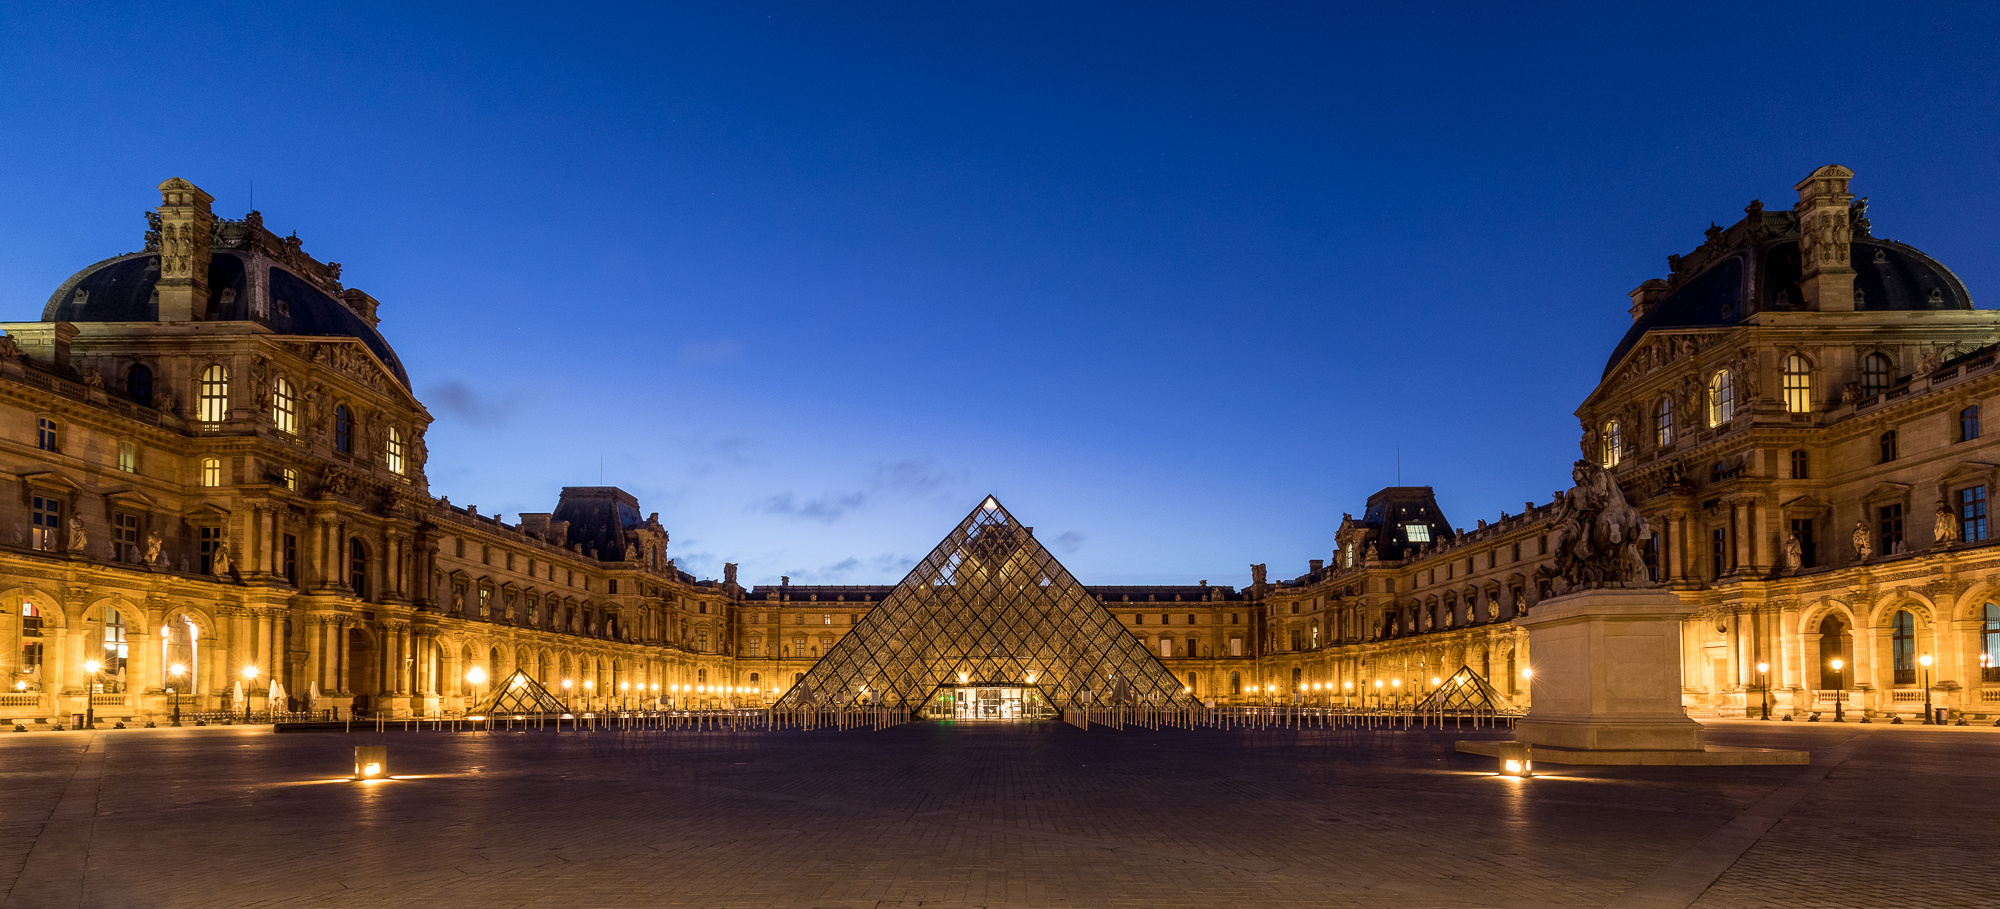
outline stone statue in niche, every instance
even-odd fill
[[[1851,535],[1851,542],[1858,560],[1866,560],[1872,556],[1872,547],[1864,521],[1857,521]]]
[[[1597,588],[1639,588],[1652,586],[1639,547],[1651,533],[1647,520],[1629,504],[1609,471],[1588,460],[1578,460],[1573,467],[1574,486],[1564,494],[1558,506],[1559,540],[1554,569],[1541,569],[1555,580],[1558,594]]]
[[[1802,543],[1797,533],[1789,534],[1784,545],[1785,562],[1784,567],[1794,571],[1802,568]]]
[[[86,530],[80,516],[72,515],[68,524],[68,544],[71,552],[82,553],[88,544],[88,538]]]
[[[231,555],[226,540],[217,540],[211,556],[211,568],[214,576],[227,578],[231,575],[233,566]]]
[[[144,555],[145,563],[149,565],[157,565],[161,564],[162,539],[157,532],[149,532],[146,537]]]
[[[1937,505],[1934,515],[1934,541],[1940,545],[1958,542],[1960,534],[1960,526],[1956,515],[1948,504],[1941,500]]]

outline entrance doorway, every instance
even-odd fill
[[[925,707],[922,714],[928,719],[963,721],[1020,721],[1052,717],[1054,713],[1038,687],[1015,684],[1008,685],[986,685],[970,684],[938,688]]]

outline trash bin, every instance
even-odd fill
[[[1937,725],[1948,725],[1948,718],[1949,708],[1945,707],[1935,707],[1933,722]]]

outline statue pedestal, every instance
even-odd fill
[[[1704,727],[1687,717],[1683,708],[1680,642],[1682,621],[1695,610],[1670,591],[1658,589],[1593,589],[1544,600],[1515,622],[1528,630],[1532,669],[1532,710],[1515,725],[1517,741],[1543,747],[1583,750],[1703,751]]]

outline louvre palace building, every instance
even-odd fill
[[[703,580],[676,567],[666,526],[618,487],[562,488],[551,511],[506,521],[454,504],[426,481],[428,413],[378,324],[376,300],[252,213],[224,220],[196,185],[168,179],[139,250],[88,265],[54,290],[37,321],[0,323],[0,619],[0,719],[34,729],[70,723],[89,706],[100,723],[230,711],[279,693],[293,707],[401,717],[465,712],[492,682],[520,670],[579,712],[866,701],[943,717],[1033,717],[1096,697],[1235,705],[1414,706],[1460,671],[1478,675],[1504,707],[1527,708],[1534,666],[1516,618],[1549,595],[1559,510],[1546,500],[1456,526],[1427,487],[1384,487],[1328,531],[1329,555],[1286,580],[1255,564],[1250,585],[1091,586],[1071,577],[993,497],[981,502],[900,585],[740,587],[734,564]],[[1979,310],[1949,268],[1907,244],[1876,237],[1846,168],[1823,166],[1798,183],[1792,207],[1767,211],[1759,201],[1629,294],[1630,330],[1608,354],[1600,384],[1576,406],[1583,456],[1607,468],[1650,525],[1644,558],[1654,580],[1697,608],[1681,629],[1684,703],[1692,715],[1808,716],[1840,699],[1849,713],[1916,717],[1928,700],[1969,718],[2000,716],[2000,559],[1987,504],[2000,479],[2000,446],[1983,435],[1983,404],[2000,396],[2000,314]],[[1078,661],[1114,666],[1094,681],[1064,675]]]

